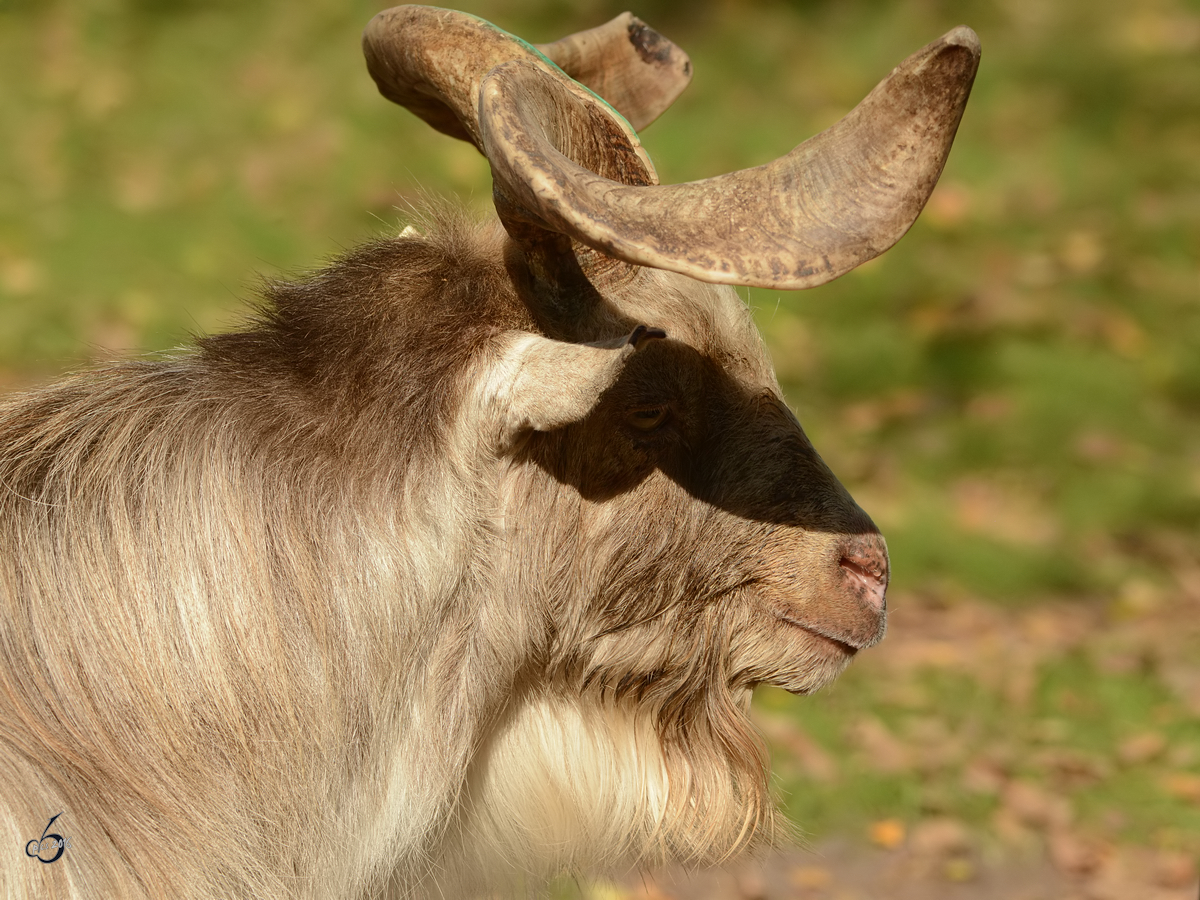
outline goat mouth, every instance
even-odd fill
[[[800,630],[811,636],[831,645],[849,658],[855,656],[861,648],[843,638],[837,637],[798,620],[784,613],[775,611],[775,615],[780,621],[789,626]]]

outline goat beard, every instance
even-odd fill
[[[475,758],[447,844],[448,856],[439,868],[458,891],[495,884],[498,875],[531,887],[564,871],[579,876],[614,874],[670,862],[714,866],[794,837],[771,798],[768,753],[748,717],[751,689],[709,686],[686,695],[654,691],[662,700],[598,690],[532,688],[515,700]]]

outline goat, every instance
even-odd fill
[[[687,86],[691,64],[679,49],[630,15],[537,49],[467,14],[410,5],[379,13],[363,35],[369,70],[385,96],[483,152],[492,167],[498,220],[478,226],[438,211],[419,229],[366,245],[309,278],[270,286],[259,319],[242,330],[204,338],[186,355],[112,364],[9,399],[0,406],[0,826],[6,845],[0,879],[6,897],[436,897],[613,866],[721,862],[778,836],[765,750],[747,716],[755,685],[815,692],[883,635],[889,565],[884,539],[820,458],[785,403],[766,350],[732,284],[813,287],[888,249],[912,224],[940,175],[980,58],[976,36],[961,26],[911,56],[836,126],[771,164],[689,185],[661,186],[637,136]]]

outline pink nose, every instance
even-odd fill
[[[855,592],[865,603],[878,610],[885,608],[889,571],[888,557],[885,544],[879,535],[859,535],[847,542],[839,562]]]

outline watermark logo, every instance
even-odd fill
[[[28,857],[36,859],[43,863],[48,864],[57,861],[70,846],[70,839],[55,833],[48,833],[53,824],[62,815],[61,811],[50,819],[40,838],[36,840],[30,840],[25,847],[25,852]],[[53,856],[47,857],[42,854],[55,851]]]

